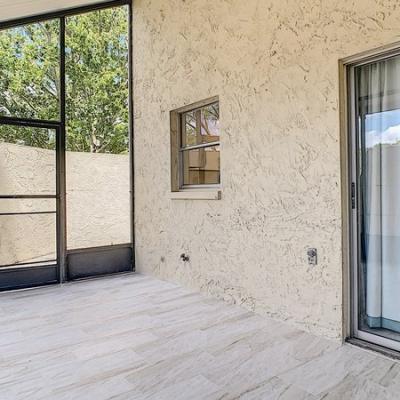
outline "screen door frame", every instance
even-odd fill
[[[11,201],[21,199],[55,199],[56,230],[55,234],[56,250],[56,260],[40,262],[31,262],[14,264],[0,268],[0,291],[43,285],[61,282],[62,278],[63,262],[65,256],[63,243],[64,241],[63,220],[65,213],[62,194],[64,192],[63,177],[63,140],[59,123],[51,121],[44,121],[19,118],[0,117],[0,125],[4,126],[6,125],[20,127],[54,130],[56,139],[55,160],[55,194],[0,194],[0,201],[3,200]],[[42,214],[40,212],[30,212],[30,215]],[[0,217],[7,215],[7,213],[3,213]],[[15,213],[17,216],[24,213]]]

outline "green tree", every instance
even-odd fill
[[[66,94],[67,150],[93,152],[124,153],[128,151],[128,15],[127,6],[94,11],[66,18]],[[59,20],[57,19],[6,30],[0,32],[0,115],[49,120],[59,120],[60,97],[59,54]],[[2,125],[0,129],[0,140],[52,149],[54,145],[54,137],[49,133],[47,144],[43,142],[43,135],[28,134],[26,129]]]

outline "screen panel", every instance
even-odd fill
[[[67,246],[67,250],[131,243],[130,201],[131,197],[129,139],[129,84],[128,74],[129,10],[128,6],[122,6],[88,12],[66,18],[66,107],[67,123],[66,142]]]
[[[35,127],[17,126],[0,124],[0,195],[56,195],[56,131],[52,129],[39,128]]]
[[[14,117],[45,120],[60,120],[60,80],[59,67],[60,63],[59,50],[60,24],[58,18],[41,22],[18,26],[0,31],[0,116]]]

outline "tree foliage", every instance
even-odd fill
[[[127,7],[116,7],[91,12],[66,18],[65,52],[66,56],[66,104],[67,150],[74,151],[120,153],[128,152],[128,19]],[[59,46],[60,28],[58,19],[47,21],[10,29],[0,32],[0,115],[46,120],[60,120],[60,50]],[[54,135],[48,133],[48,144],[43,144],[43,135],[36,135],[34,130],[29,135],[25,129],[3,125],[0,128],[0,140],[45,148],[54,148]]]

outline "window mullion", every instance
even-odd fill
[[[204,143],[196,145],[185,147],[181,147],[179,150],[182,152],[190,150],[212,147],[220,145],[220,143],[219,141],[215,141],[215,142]]]

